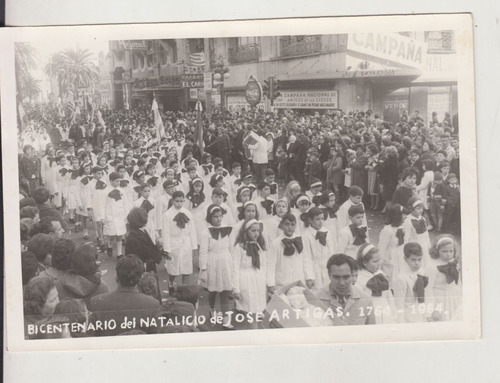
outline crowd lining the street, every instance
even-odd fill
[[[200,289],[208,290],[209,317],[220,321],[224,329],[234,329],[239,314],[250,328],[280,327],[280,319],[271,312],[275,298],[301,313],[301,318],[310,326],[377,324],[461,320],[462,286],[460,267],[460,210],[458,117],[447,114],[441,122],[434,112],[429,122],[417,113],[403,113],[394,125],[370,111],[324,114],[282,110],[278,112],[216,110],[209,116],[202,114],[203,138],[198,139],[197,111],[162,113],[163,126],[155,125],[150,109],[120,110],[103,109],[86,115],[63,114],[55,105],[26,105],[29,123],[19,133],[20,232],[26,338],[38,338],[116,335],[167,332],[203,331],[209,329],[197,315]],[[99,257],[116,258],[117,289],[111,292],[104,282]],[[371,234],[365,217],[368,209],[387,219],[378,239]],[[158,267],[165,267],[168,274],[168,295],[162,296],[157,278]],[[124,327],[110,325],[122,322],[124,317],[137,317],[139,325]],[[161,318],[167,326],[146,326],[147,318]],[[324,315],[309,317],[305,310],[319,308]],[[81,242],[65,238],[69,233],[81,236]],[[54,326],[65,331],[41,331]]]

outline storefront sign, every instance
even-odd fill
[[[158,79],[136,79],[133,84],[133,89],[137,89],[154,88],[158,87],[159,84]]]
[[[245,89],[245,98],[248,103],[253,106],[255,106],[260,103],[260,102],[262,98],[262,88],[260,84],[252,77],[251,77],[248,82]]]
[[[394,33],[356,33],[349,34],[347,48],[350,51],[357,52],[379,60],[382,59],[400,65],[416,68],[422,68],[426,62],[427,50],[427,43],[419,41]]]
[[[189,98],[193,100],[204,100],[205,98],[205,94],[203,89],[201,88],[190,88],[189,91]]]
[[[251,106],[247,101],[245,97],[244,96],[236,95],[227,95],[226,102],[227,108],[230,110],[249,110]],[[261,102],[256,105],[257,109],[264,109],[264,103]]]
[[[123,49],[132,50],[146,50],[148,49],[146,41],[140,40],[119,40],[118,43],[119,48]]]
[[[172,75],[170,76],[160,76],[159,83],[161,88],[180,88],[182,84],[181,83],[181,79],[179,75]]]
[[[440,72],[455,73],[457,69],[457,59],[456,55],[452,54],[428,54],[424,69],[425,72]]]
[[[281,91],[281,96],[274,100],[274,108],[301,109],[338,109],[338,91]]]
[[[387,110],[395,109],[408,110],[408,101],[406,100],[402,100],[404,101],[384,101],[384,109]]]
[[[203,73],[204,66],[189,66],[189,65],[184,67],[184,73],[187,74],[199,74]]]
[[[202,74],[185,74],[181,75],[181,83],[183,88],[202,88],[204,85],[204,75]]]

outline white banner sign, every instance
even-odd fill
[[[280,91],[281,96],[274,100],[274,108],[291,109],[338,109],[338,91]]]
[[[381,59],[399,65],[407,66],[413,68],[422,68],[426,62],[427,50],[427,43],[409,38],[405,36],[394,33],[375,33],[356,33],[348,35],[348,39],[347,50],[360,53],[379,60]]]
[[[226,100],[228,109],[231,110],[250,110],[251,106],[247,101],[244,96],[232,95],[228,95]],[[257,109],[264,109],[264,103],[262,102],[256,105]]]

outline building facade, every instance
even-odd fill
[[[403,111],[413,112],[418,111],[420,115],[430,117],[434,110],[441,119],[445,112],[457,113],[457,67],[455,49],[455,37],[453,31],[432,31],[428,32],[378,33],[323,35],[160,40],[110,41],[113,68],[114,108],[149,106],[155,93],[163,110],[185,110],[193,107],[198,100],[205,104],[207,96],[215,106],[221,103],[230,109],[250,108],[245,99],[245,87],[251,75],[261,83],[272,76],[278,80],[281,96],[274,100],[274,108],[288,108],[311,112],[330,112],[336,110],[372,110],[389,121],[396,121]],[[226,68],[230,76],[223,79],[223,87],[206,84],[216,71]],[[268,99],[258,106],[269,109]]]

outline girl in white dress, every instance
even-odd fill
[[[335,205],[336,198],[334,192],[330,190],[325,190],[321,195],[319,200],[320,204],[319,208],[323,211],[325,217],[324,226],[330,233],[333,239],[336,241],[338,240],[338,236],[337,229],[338,228],[337,217],[338,206]]]
[[[52,199],[57,192],[58,192],[56,179],[57,175],[57,166],[55,154],[55,150],[50,143],[47,147],[45,156],[41,158],[40,163],[40,169],[41,175],[43,182],[43,186],[48,190]]]
[[[273,207],[275,201],[270,198],[271,186],[268,182],[262,182],[257,185],[258,195],[255,199],[259,213],[260,218],[263,222],[272,215]]]
[[[173,295],[174,289],[174,281],[177,276],[182,275],[182,284],[189,284],[190,275],[193,273],[193,258],[198,256],[198,242],[195,224],[192,214],[187,209],[183,207],[185,200],[183,191],[175,191],[172,196],[173,205],[165,214],[163,218],[163,229],[162,227],[163,247],[167,258],[165,266],[169,275],[169,293]]]
[[[236,204],[233,205],[233,214],[237,221],[241,220],[243,209],[244,204],[252,199],[252,192],[250,188],[244,185],[243,185],[238,188],[236,195]]]
[[[234,249],[233,256],[232,291],[233,295],[236,300],[236,309],[250,314],[261,315],[266,307],[267,289],[266,289],[268,277],[267,272],[267,258],[264,237],[262,236],[263,226],[261,222],[255,219],[250,219],[242,226],[238,235]],[[255,319],[251,324],[254,328],[258,327]]]
[[[378,246],[382,259],[382,264],[381,269],[388,277],[392,287],[394,279],[403,271],[407,271],[407,263],[404,256],[405,232],[402,226],[409,211],[399,204],[394,204],[388,211],[386,224],[380,233]]]
[[[232,242],[234,246],[236,238],[245,222],[251,219],[255,219],[259,220],[259,216],[257,208],[255,201],[250,200],[244,203],[243,207],[238,217],[239,221],[234,225],[232,235]]]
[[[68,178],[68,192],[67,205],[69,216],[69,221],[76,224],[77,217],[76,216],[76,210],[81,206],[79,179],[80,174],[79,163],[79,159],[76,157],[71,157],[71,167]]]
[[[98,245],[100,249],[104,250],[103,223],[105,216],[106,203],[109,190],[109,185],[102,180],[104,174],[103,170],[98,166],[96,166],[92,169],[94,177],[91,182],[91,201],[90,205],[92,212],[92,217],[96,233]]]
[[[357,279],[356,286],[362,290],[366,294],[371,296],[376,322],[378,324],[394,323],[396,318],[396,312],[393,294],[389,288],[389,281],[386,275],[380,269],[382,259],[381,258],[378,248],[371,244],[367,243],[358,248],[358,263],[360,267]]]
[[[301,193],[301,188],[299,182],[295,180],[292,180],[287,184],[283,198],[287,201],[290,208],[291,213],[294,214],[296,213],[298,209],[296,203],[297,198]]]
[[[206,229],[206,209],[209,203],[206,197],[205,192],[205,185],[203,181],[199,176],[189,181],[189,191],[186,195],[187,203],[187,208],[190,212],[193,217],[197,233],[200,233]]]
[[[417,242],[422,246],[423,254],[422,267],[426,268],[430,259],[429,251],[430,245],[430,241],[429,234],[427,230],[427,220],[422,216],[424,208],[423,207],[423,202],[417,198],[413,197],[408,200],[408,209],[410,213],[406,218],[403,224],[403,227],[405,235],[405,243],[412,242]]]
[[[231,236],[232,226],[223,226],[223,209],[215,204],[208,206],[206,220],[209,226],[201,234],[199,242],[200,244],[200,257],[199,262],[200,274],[206,273],[205,278],[199,278],[206,281],[205,287],[209,292],[208,299],[212,317],[216,316],[215,308],[216,296],[220,294],[221,309],[224,316],[224,322],[223,326],[226,328],[233,328],[230,322],[230,315],[232,308],[231,288],[232,288],[231,278],[232,274]]]
[[[273,214],[264,221],[264,225],[266,229],[264,235],[267,244],[271,244],[277,237],[283,233],[280,227],[281,220],[289,212],[288,205],[285,199],[280,199],[276,201],[273,207]]]
[[[422,257],[422,249],[420,245],[415,242],[404,244],[404,253],[405,261],[407,265],[406,270],[402,269],[395,277],[393,287],[395,304],[397,311],[397,321],[400,323],[419,323],[426,322],[426,305],[429,300],[425,293],[425,289],[428,283],[428,277],[424,275],[425,271],[421,269]]]
[[[463,300],[462,293],[462,279],[460,273],[460,265],[457,246],[453,239],[448,236],[441,236],[430,250],[431,258],[426,269],[426,274],[429,278],[429,282],[426,289],[426,296],[429,302],[426,309],[430,311],[431,303],[433,310],[429,320],[433,321],[442,321],[461,320],[462,316],[461,308]]]
[[[140,185],[141,197],[133,202],[133,207],[143,208],[147,212],[148,218],[147,223],[145,228],[149,235],[152,241],[156,244],[160,240],[161,220],[161,209],[157,205],[156,201],[153,196],[152,187],[147,183]]]
[[[311,203],[309,198],[306,194],[302,194],[297,197],[295,205],[297,206],[297,209],[292,209],[292,213],[297,219],[297,234],[304,234],[309,224],[309,220],[308,211],[311,206]]]
[[[67,159],[64,155],[60,155],[57,160],[58,164],[56,168],[56,176],[57,194],[55,194],[53,202],[56,207],[60,209],[64,215],[64,201],[68,201],[67,200],[68,196],[68,181],[71,175],[70,169],[67,168]],[[67,208],[67,202],[66,203]]]
[[[81,176],[79,179],[79,191],[81,204],[77,210],[81,226],[83,229],[84,238],[86,241],[89,237],[87,223],[89,215],[89,211],[91,208],[91,182],[93,178],[91,171],[91,162],[86,162],[81,167]]]
[[[329,231],[323,227],[324,219],[324,215],[322,210],[314,207],[308,211],[309,223],[309,227],[307,228],[302,236],[305,247],[311,256],[314,273],[314,279],[313,286],[307,286],[310,288],[314,287],[315,291],[329,285],[330,281],[327,268],[326,267],[328,259],[336,252],[334,241]]]
[[[122,239],[126,232],[127,216],[131,208],[128,200],[119,188],[120,182],[120,175],[114,172],[109,175],[110,185],[109,192],[107,196],[104,219],[103,233],[107,241],[107,255],[112,258],[114,249],[115,247],[118,259],[122,257],[123,253]]]
[[[293,214],[287,213],[283,218],[280,224],[282,230],[281,234],[274,239],[268,252],[269,286],[270,293],[274,292],[274,288],[280,288],[293,282],[300,281],[310,287],[312,287],[315,276],[308,247],[304,247],[302,237],[296,234],[296,219]]]
[[[430,213],[429,198],[430,194],[429,192],[434,181],[434,163],[431,159],[422,161],[422,166],[424,173],[421,180],[419,185],[416,188],[417,196],[423,203],[424,210],[423,214],[426,219],[427,223],[430,224]],[[432,230],[432,226],[428,226],[428,230]]]

